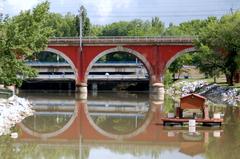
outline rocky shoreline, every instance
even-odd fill
[[[22,121],[25,118],[29,116],[33,115],[33,112],[31,104],[26,99],[18,97],[14,95],[8,99],[0,98],[0,136],[5,135],[11,134],[12,137],[12,135],[11,128]],[[16,132],[14,134],[15,138],[16,136]]]
[[[219,104],[231,106],[236,106],[240,105],[240,91],[235,88],[232,88],[220,86],[216,84],[211,84],[206,82],[202,80],[198,81],[190,82],[185,81],[177,82],[173,84],[170,88],[166,90],[166,93],[170,95],[176,97],[174,98],[179,98],[188,94],[192,93],[196,93],[206,97],[211,104]]]

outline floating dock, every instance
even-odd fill
[[[162,121],[164,126],[169,125],[182,125],[185,123],[189,123],[189,125],[192,125],[188,122],[191,120],[196,120],[194,121],[194,125],[197,124],[202,123],[203,126],[221,126],[223,122],[223,120],[220,115],[219,113],[214,115],[211,119],[209,116],[209,113],[208,106],[205,104],[206,98],[197,94],[190,94],[180,98],[180,107],[176,107],[175,115],[169,116],[167,117],[169,118],[161,118]],[[183,112],[185,109],[192,110],[192,112],[193,112],[191,117],[189,118],[184,117]],[[196,114],[196,110],[200,110],[202,114],[201,117],[197,117]]]
[[[191,120],[195,120],[197,124],[198,123],[199,124],[200,123],[204,126],[221,126],[223,122],[223,119],[209,119],[199,118],[195,119],[181,118],[161,118],[162,122],[163,120],[163,125],[165,126],[170,125],[168,126],[175,125],[183,125],[184,123],[188,123],[190,119]]]

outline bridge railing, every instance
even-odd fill
[[[91,39],[184,39],[189,38],[193,39],[195,37],[189,36],[86,36],[82,38],[86,40]],[[77,38],[79,37],[74,37]]]
[[[61,65],[62,67],[62,65],[66,66],[70,65],[66,62],[51,62],[37,61],[26,61],[25,63],[30,66],[52,66]]]
[[[63,62],[53,62],[37,61],[26,61],[25,63],[30,66],[70,66],[70,65],[67,61]],[[137,66],[142,65],[140,66],[144,65],[139,61],[97,61],[97,62],[93,64],[96,66],[104,64],[108,65],[110,64],[115,65],[113,64],[117,65],[121,65],[122,63],[122,65],[126,64],[139,65]]]
[[[166,38],[170,39],[170,38],[174,39],[178,39],[179,37],[179,39],[184,38],[182,39],[189,38],[193,39],[196,37],[192,36],[85,36],[81,39],[89,40],[87,39],[162,39]],[[53,38],[49,38],[52,39],[79,39],[79,37],[51,37]]]
[[[185,36],[92,36],[88,37],[83,37],[82,42],[87,44],[102,43],[127,43],[125,42],[132,43],[177,43],[175,42],[184,43],[192,43],[194,38],[195,37]],[[55,37],[57,38],[52,38],[48,41],[51,43],[57,43],[66,42],[79,43],[79,37]]]

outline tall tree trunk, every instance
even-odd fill
[[[233,79],[234,77],[232,73],[231,72],[230,81],[229,85],[232,86],[234,85]]]
[[[216,76],[213,77],[214,83],[216,83]]]
[[[177,78],[179,79],[181,74],[180,70],[178,73],[178,77]]]
[[[172,78],[175,82],[175,73],[172,73]]]
[[[227,69],[228,83],[229,86],[233,86],[234,82],[234,76],[237,70],[237,67],[238,65],[236,61],[237,55],[237,53],[235,49],[233,49],[233,50],[229,52],[228,56],[226,57],[226,61],[225,65]]]
[[[234,82],[236,83],[240,83],[240,74],[239,70],[237,70],[234,76]]]
[[[225,75],[226,77],[227,83],[229,86],[233,86],[233,76],[234,78],[233,73],[232,73]]]

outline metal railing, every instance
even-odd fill
[[[162,38],[174,38],[172,39],[181,38],[190,38],[194,39],[196,37],[192,36],[183,35],[179,36],[84,36],[83,39],[146,39],[159,38],[157,39]],[[52,39],[79,39],[79,37],[51,37],[53,38],[49,38]]]
[[[149,43],[193,43],[194,37],[186,36],[100,36],[98,37],[83,37],[82,42],[86,44],[107,43]],[[78,44],[80,39],[77,37],[57,37],[55,38],[51,38],[49,41],[50,45],[52,43],[63,43],[65,42],[74,43]]]
[[[71,65],[67,63],[69,62],[49,62],[35,61],[26,61],[25,63],[29,66],[69,66]]]
[[[150,78],[146,75],[144,74],[142,75],[88,75],[88,80],[91,80],[96,81],[94,80],[108,81],[115,80],[119,81],[132,80],[147,80]],[[50,80],[73,80],[75,79],[75,75],[64,75],[66,74],[58,75],[54,75],[48,74],[50,75],[39,75],[33,79]]]
[[[133,61],[98,61],[92,66],[98,66],[105,65],[103,66],[107,65],[105,66],[111,65],[109,66],[115,65],[117,66],[122,65],[126,65],[126,64],[130,65],[143,66],[143,64],[142,63],[138,61],[139,62]],[[34,61],[26,61],[25,63],[30,66],[70,66],[70,65],[67,61],[65,62],[50,62]]]

